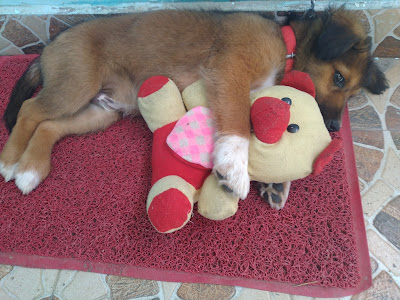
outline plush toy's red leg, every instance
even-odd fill
[[[196,190],[194,187],[178,176],[167,176],[156,182],[151,189],[147,201],[147,211],[150,221],[157,231],[164,233],[169,233],[177,230],[183,227],[189,220],[192,214],[194,202],[193,196]]]
[[[148,211],[148,215],[151,222],[156,229],[160,232],[166,233],[181,227],[186,223],[192,212],[192,205],[186,196],[180,191],[176,189],[170,189],[155,197],[149,207]]]

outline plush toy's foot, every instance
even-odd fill
[[[286,182],[282,183],[259,183],[259,188],[260,194],[263,199],[269,203],[272,208],[279,210],[283,208],[287,200],[290,188],[291,182]]]
[[[176,189],[169,189],[154,198],[148,210],[149,219],[158,232],[165,233],[172,232],[184,226],[190,218],[192,213],[192,205],[186,196],[180,191]]]
[[[209,219],[214,220],[223,220],[232,216],[237,212],[238,206],[239,198],[234,196],[230,193],[226,192],[225,189],[220,186],[217,178],[212,174],[207,177],[198,195],[198,205],[197,210],[199,214]]]
[[[150,221],[157,231],[164,233],[168,233],[173,232],[183,227],[188,222],[192,215],[194,201],[193,198],[195,188],[178,176],[168,176],[161,179],[155,183],[149,193],[147,201],[147,211]]]

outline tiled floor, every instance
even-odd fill
[[[376,56],[393,58],[379,58],[378,63],[389,79],[390,89],[380,97],[362,93],[349,101],[349,105],[356,158],[374,281],[372,287],[361,294],[344,299],[400,299],[400,60],[392,57],[400,57],[400,10],[360,11],[360,15],[374,37],[374,50]],[[0,265],[0,300],[17,299],[25,300],[36,299],[85,299],[149,299],[222,300],[234,299],[247,300],[269,299],[274,300],[307,299],[311,298],[266,292],[239,287],[160,282],[74,271],[34,269]],[[7,55],[39,52],[49,38],[61,30],[92,16],[0,16],[0,54]]]

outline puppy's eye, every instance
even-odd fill
[[[337,71],[336,70],[333,77],[333,81],[336,86],[340,88],[343,88],[345,84],[345,80],[341,73]]]

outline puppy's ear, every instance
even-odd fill
[[[332,21],[329,21],[318,38],[316,42],[316,57],[324,61],[329,61],[336,58],[340,56],[355,45],[359,41],[359,37],[352,32],[344,26],[336,23]]]
[[[378,68],[371,57],[370,57],[368,61],[366,70],[364,78],[363,87],[367,89],[370,92],[374,94],[382,94],[389,86],[386,78],[384,73]]]
[[[358,52],[368,52],[371,50],[372,46],[372,38],[369,36],[368,36],[364,39],[362,39],[357,42],[353,47],[354,50]]]

